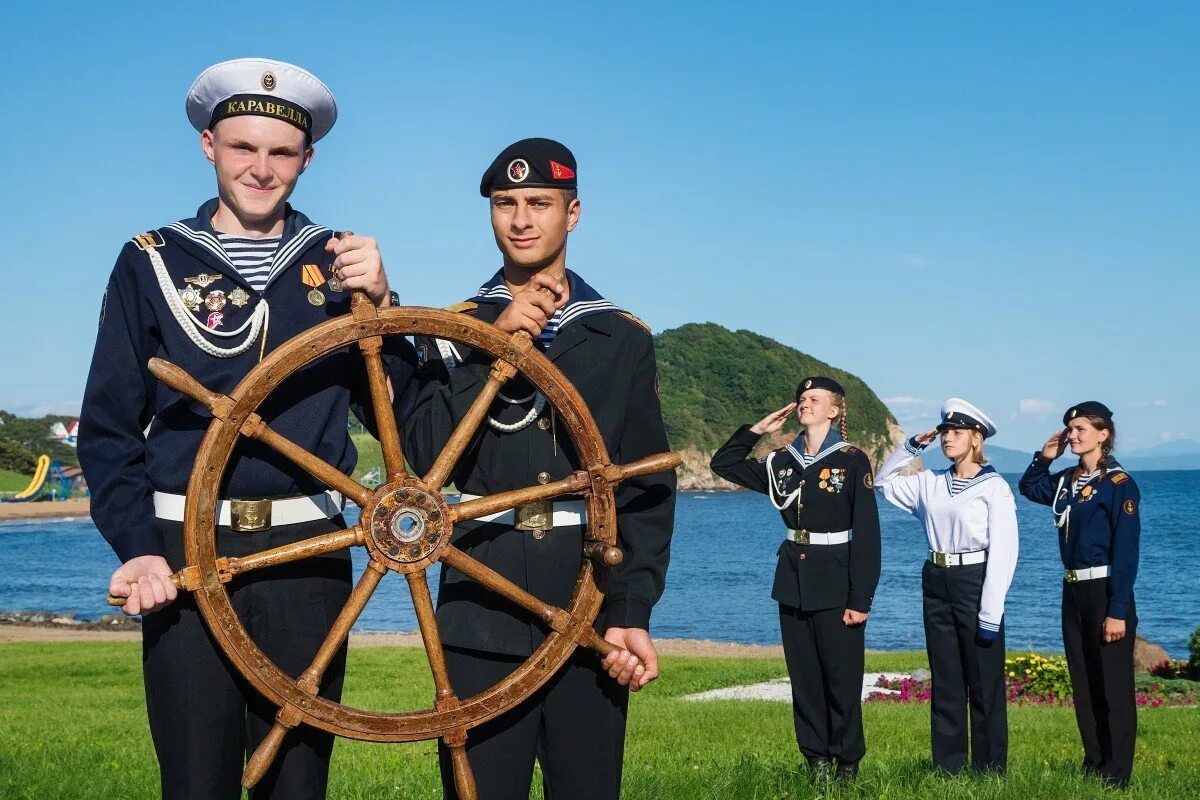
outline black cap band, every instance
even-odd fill
[[[836,381],[828,377],[814,376],[805,379],[797,386],[796,393],[797,400],[806,391],[810,389],[824,389],[844,397],[846,393],[843,387]]]
[[[221,101],[215,106],[209,125],[210,130],[220,121],[229,117],[245,115],[256,115],[279,119],[292,125],[305,133],[307,139],[311,139],[312,118],[308,111],[297,104],[282,100],[273,96],[254,94],[238,94]]]
[[[939,432],[948,429],[956,429],[973,430],[981,433],[987,439],[988,431],[988,427],[980,421],[964,413],[955,411],[948,414],[936,428]]]

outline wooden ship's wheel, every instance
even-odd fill
[[[610,568],[620,563],[613,486],[626,478],[674,469],[681,462],[678,453],[663,453],[623,466],[612,465],[593,419],[579,393],[523,332],[509,336],[488,324],[460,314],[416,306],[377,310],[362,294],[354,294],[351,314],[314,327],[283,344],[247,374],[228,396],[209,391],[178,366],[152,358],[149,369],[166,384],[204,404],[214,415],[197,457],[187,491],[184,525],[186,566],[171,578],[180,589],[191,591],[206,622],[223,651],[257,690],[279,707],[275,725],[247,762],[242,785],[254,787],[273,761],[288,730],[303,723],[346,738],[382,742],[402,742],[442,738],[451,751],[456,789],[464,800],[478,796],[464,747],[470,730],[518,705],[548,680],[580,645],[603,655],[615,649],[592,629]],[[218,556],[215,535],[220,483],[232,451],[242,435],[270,447],[361,507],[361,520],[352,528],[238,558]],[[288,376],[324,355],[355,344],[364,357],[386,470],[382,484],[371,490],[271,429],[255,410]],[[296,679],[285,673],[251,640],[234,609],[223,584],[254,570],[329,553],[349,547],[365,547],[369,562],[309,667]],[[404,575],[408,583],[436,689],[432,708],[386,714],[350,707],[318,696],[321,678],[382,579],[389,571]],[[503,385],[520,372],[559,414],[579,456],[579,469],[561,480],[448,505],[440,492]],[[420,477],[408,474],[381,356],[384,335],[427,335],[468,344],[494,358],[488,380],[428,472]],[[582,496],[586,500],[587,523],[580,570],[569,605],[564,609],[545,603],[454,546],[451,539],[454,524],[566,494]],[[547,638],[525,662],[501,682],[473,697],[457,698],[450,683],[425,570],[440,561],[538,617],[549,630]]]

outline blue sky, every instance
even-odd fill
[[[596,287],[661,330],[696,320],[756,330],[862,376],[887,401],[907,430],[928,427],[943,397],[965,396],[992,414],[1001,429],[996,444],[1027,449],[1047,437],[1067,404],[1101,398],[1115,409],[1126,449],[1200,434],[1193,410],[1200,390],[1197,256],[1200,252],[1198,110],[1200,13],[1190,4],[1053,3],[836,5],[562,4],[208,4],[112,4],[12,10],[0,100],[9,112],[0,154],[9,261],[0,300],[0,407],[24,413],[77,411],[91,353],[99,302],[114,258],[126,237],[191,214],[215,189],[182,106],[186,88],[206,65],[232,57],[259,55],[296,61],[325,79],[338,98],[341,114],[292,200],[318,221],[378,237],[392,283],[408,303],[445,305],[465,297],[499,265],[477,179],[496,152],[516,138],[543,134],[569,143],[579,159],[583,220],[571,240],[569,264]]]

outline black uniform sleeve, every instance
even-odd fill
[[[391,381],[393,395],[392,406],[398,425],[402,425],[412,412],[418,394],[417,369],[415,350],[403,336],[384,336],[381,356],[385,371]],[[350,406],[354,415],[375,438],[379,437],[365,364],[350,382]]]
[[[615,495],[619,544],[626,556],[616,570],[607,593],[606,625],[649,629],[651,610],[664,590],[674,523],[676,476],[674,470],[626,480],[616,488]],[[657,388],[657,370],[652,337],[643,336],[644,349],[635,368],[626,418],[619,447],[614,456],[618,463],[628,463],[669,449]]]
[[[143,256],[131,243],[123,250],[112,273],[102,302],[98,335],[82,403],[77,454],[91,493],[91,515],[96,526],[122,561],[145,555],[162,555],[164,550],[153,507],[153,491],[146,474],[146,450],[143,432],[152,421],[155,380],[146,367],[148,359],[158,351],[158,323],[135,283],[132,259]]]
[[[1019,490],[1022,495],[1032,502],[1044,505],[1049,505],[1053,503],[1056,489],[1053,478],[1049,469],[1052,462],[1039,452],[1034,455],[1033,461],[1026,470],[1019,482]]]
[[[848,608],[865,614],[870,611],[881,570],[880,526],[876,497],[872,484],[872,468],[865,454],[860,449],[855,456],[856,478],[853,489],[852,539],[850,545],[850,559],[849,570],[850,586],[847,604]]]
[[[1138,567],[1140,540],[1140,492],[1135,482],[1130,479],[1113,486],[1113,500],[1109,510],[1110,524],[1112,528],[1112,537],[1110,549],[1112,563],[1110,577],[1107,583],[1108,597],[1106,616],[1116,619],[1125,619],[1132,596]]]
[[[457,425],[481,390],[488,371],[488,365],[469,361],[449,370],[441,357],[435,342],[431,337],[417,337],[418,352],[427,352],[427,359],[417,367],[414,404],[403,425],[405,455],[418,474],[426,474]],[[482,435],[482,425],[476,436]]]
[[[724,445],[715,452],[710,462],[710,468],[720,477],[748,489],[762,493],[767,493],[769,488],[767,470],[764,464],[748,456],[762,436],[753,432],[750,425],[742,425]]]

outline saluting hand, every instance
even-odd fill
[[[335,276],[342,281],[347,290],[362,290],[377,308],[384,308],[390,306],[390,291],[378,245],[375,239],[346,232],[339,238],[329,240],[325,247],[326,251],[335,254],[333,269]]]
[[[131,559],[120,566],[113,574],[110,580],[109,595],[128,598],[121,610],[131,616],[150,613],[169,605],[176,597],[178,591],[170,578],[173,571],[163,556],[149,555]]]
[[[1041,451],[1043,457],[1052,461],[1056,459],[1062,455],[1065,449],[1067,441],[1068,430],[1065,428],[1058,431],[1048,439]]]
[[[1103,626],[1103,639],[1105,643],[1112,643],[1121,640],[1126,634],[1126,620],[1106,617]]]
[[[922,445],[927,445],[933,442],[938,435],[938,430],[935,428],[915,436],[916,442]]]
[[[513,295],[513,299],[499,316],[494,324],[499,329],[510,334],[522,330],[527,331],[534,340],[539,336],[554,313],[566,303],[568,299],[563,282],[543,273],[539,273],[534,275],[524,287]]]
[[[621,649],[608,654],[601,662],[604,669],[622,685],[635,692],[659,676],[658,656],[647,630],[638,628],[612,627],[607,629],[604,636],[605,640]]]
[[[793,402],[780,409],[768,415],[751,427],[751,431],[760,435],[776,432],[785,424],[789,416],[796,407],[797,403]]]

